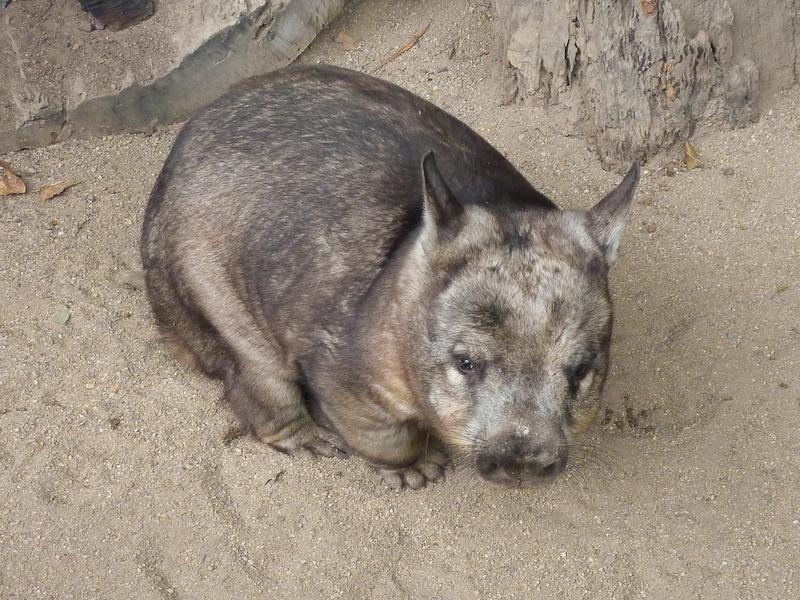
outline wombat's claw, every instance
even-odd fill
[[[319,456],[334,458],[345,459],[349,457],[345,443],[337,434],[310,424],[303,427],[287,439],[271,443],[272,447],[291,456],[304,456],[308,457]]]
[[[413,465],[398,469],[379,469],[380,474],[388,486],[393,489],[401,489],[405,487],[412,489],[420,489],[430,482],[435,482],[443,478],[450,463],[446,454],[437,450],[428,450],[426,454],[422,455]]]

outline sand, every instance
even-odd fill
[[[218,400],[220,386],[177,364],[159,345],[144,294],[127,283],[128,274],[139,269],[138,236],[144,204],[177,129],[149,136],[133,135],[68,143],[6,156],[31,187],[73,177],[82,182],[49,202],[33,194],[0,198],[0,598],[310,598],[384,599],[605,598],[800,598],[800,95],[798,88],[776,97],[757,123],[748,129],[708,131],[693,140],[705,163],[699,170],[667,169],[679,156],[665,154],[647,164],[612,280],[617,322],[604,423],[593,433],[594,458],[547,487],[519,490],[491,488],[464,470],[422,491],[391,492],[361,460],[291,459],[254,442],[225,435],[235,422]],[[432,19],[430,29],[415,47],[378,72],[456,114],[502,150],[535,184],[563,207],[588,207],[619,181],[616,174],[604,172],[582,139],[562,135],[535,102],[500,107],[489,5],[471,0],[394,1],[355,2],[303,55],[301,62],[329,62],[370,71]],[[355,49],[343,48],[341,32],[355,39]]]

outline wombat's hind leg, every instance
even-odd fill
[[[178,361],[191,368],[197,368],[212,378],[221,378],[230,365],[230,355],[213,327],[191,303],[179,294],[174,279],[166,269],[152,268],[145,271],[144,275],[153,312],[158,328],[160,341],[167,347]]]
[[[236,372],[231,372],[225,379],[224,397],[242,423],[246,432],[277,450],[293,456],[304,455],[318,455],[328,457],[347,458],[348,454],[345,443],[337,434],[321,428],[312,421],[305,408],[300,390],[296,383],[288,380],[271,380],[259,382],[259,393],[246,384],[246,379]]]
[[[159,329],[159,342],[166,347],[177,361],[189,368],[194,369],[203,370],[195,354],[188,348],[180,337],[176,332],[169,328],[160,326]]]
[[[423,487],[429,482],[435,482],[443,478],[450,464],[448,456],[442,451],[435,449],[429,449],[419,457],[416,462],[409,466],[397,469],[379,469],[380,474],[389,487],[393,489],[399,489],[406,487],[413,489],[419,489]]]

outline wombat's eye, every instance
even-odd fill
[[[592,370],[593,360],[584,360],[580,363],[564,369],[564,373],[571,386],[577,389],[577,385],[585,379]]]
[[[577,366],[573,372],[573,378],[579,381],[585,378],[588,373],[589,373],[590,367],[588,364],[584,363]]]
[[[474,371],[475,365],[473,361],[467,357],[457,357],[456,361],[459,369],[463,372],[469,372]]]

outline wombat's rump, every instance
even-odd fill
[[[594,418],[605,373],[612,314],[605,281],[637,176],[635,168],[617,190],[588,212],[563,212],[534,189],[507,160],[464,124],[401,88],[362,74],[326,66],[289,68],[247,81],[195,115],[181,131],[154,188],[145,215],[141,247],[148,293],[159,328],[174,348],[212,376],[224,380],[225,397],[250,433],[283,451],[331,455],[354,451],[380,467],[390,484],[418,486],[441,475],[445,457],[429,448],[432,439],[442,441],[451,453],[470,455],[483,478],[502,483],[523,483],[563,469],[573,437]]]

